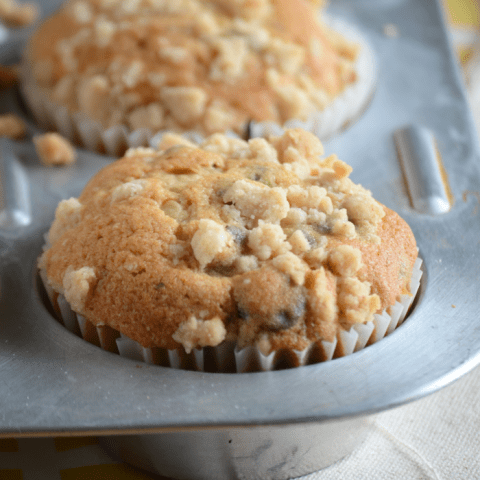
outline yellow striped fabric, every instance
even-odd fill
[[[0,480],[168,480],[167,478],[142,471],[127,465],[110,457],[101,447],[96,436],[79,437],[0,439]]]

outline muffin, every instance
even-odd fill
[[[63,200],[59,205],[38,265],[55,305],[58,297],[81,318],[82,327],[108,327],[110,337],[120,335],[137,343],[149,359],[170,357],[170,364],[180,365],[187,356],[201,369],[209,347],[236,365],[237,370],[274,367],[282,362],[292,367],[348,354],[384,336],[402,320],[413,297],[411,285],[417,254],[415,239],[408,225],[395,213],[372,198],[370,192],[348,179],[351,168],[334,155],[324,157],[322,144],[313,134],[300,130],[290,130],[280,137],[245,141],[214,133],[198,146],[174,134],[165,135],[159,149],[130,149],[125,157],[101,170],[87,185],[78,199]]]
[[[294,119],[304,122],[304,126],[323,137],[358,114],[371,92],[373,70],[368,47],[351,41],[325,25],[318,15],[314,3],[307,0],[162,0],[74,0],[66,5],[42,24],[27,44],[22,72],[22,87],[28,104],[41,124],[59,129],[63,135],[93,150],[120,154],[129,146],[145,146],[155,133],[164,131],[189,132],[198,139],[213,133],[231,131],[245,139],[249,123],[253,121],[255,136],[259,136]],[[346,28],[356,40],[358,35]]]

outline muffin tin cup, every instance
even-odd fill
[[[21,67],[22,82],[21,87],[24,98],[34,117],[41,127],[47,130],[54,129],[73,142],[91,151],[116,156],[121,155],[129,148],[150,146],[155,149],[166,131],[152,131],[146,128],[133,130],[122,124],[112,126],[106,129],[98,122],[93,120],[81,112],[72,112],[66,107],[51,100],[48,89],[41,88],[36,82],[28,62],[28,53]],[[362,47],[356,62],[357,81],[349,86],[329,103],[324,110],[316,112],[304,121],[295,119],[288,120],[283,126],[273,122],[250,122],[243,137],[267,137],[271,135],[281,135],[285,128],[302,128],[313,133],[323,140],[328,138],[344,129],[360,115],[372,97],[376,81],[376,67],[374,54],[368,43],[354,27],[338,19],[327,17],[326,22],[331,28]],[[192,130],[180,132],[186,139],[199,143],[206,137],[200,133]],[[238,137],[234,131],[224,132],[225,134]]]
[[[293,368],[330,360],[352,354],[380,340],[391,333],[404,322],[420,286],[422,260],[418,256],[413,269],[410,286],[411,295],[401,295],[394,305],[375,315],[373,320],[363,324],[355,324],[348,330],[341,330],[333,342],[324,341],[313,343],[304,350],[284,349],[272,352],[266,355],[253,345],[241,349],[233,342],[226,341],[215,347],[196,348],[187,354],[183,348],[171,350],[157,347],[147,348],[118,331],[106,325],[96,325],[81,315],[74,312],[63,295],[55,292],[49,284],[44,270],[40,270],[40,276],[52,307],[62,324],[71,332],[81,337],[86,341],[112,353],[117,353],[122,357],[137,361],[180,369],[214,372],[242,373],[260,371],[272,371],[287,368]]]

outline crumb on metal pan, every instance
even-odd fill
[[[0,19],[7,27],[21,27],[30,25],[38,19],[39,15],[39,9],[36,3],[18,3],[14,0],[0,0]]]
[[[4,115],[0,115],[0,136],[9,138],[17,140],[24,138],[26,131],[26,126],[24,122],[21,118],[14,114],[6,114]]]
[[[18,68],[16,65],[10,66],[0,65],[0,89],[8,88],[18,82]]]
[[[392,23],[388,23],[383,26],[383,32],[385,36],[393,38],[397,38],[398,37],[400,33],[397,25],[396,25]]]
[[[42,135],[38,135],[33,138],[36,151],[42,163],[48,166],[59,165],[70,165],[76,161],[77,154],[75,148],[70,143],[70,142],[60,135],[56,133],[47,133]]]

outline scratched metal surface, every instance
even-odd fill
[[[416,310],[399,329],[382,341],[348,357],[317,365],[277,372],[234,375],[197,373],[138,364],[93,347],[66,331],[49,315],[37,291],[35,261],[59,199],[78,195],[85,181],[111,159],[83,152],[75,167],[51,169],[40,166],[29,140],[18,143],[0,140],[0,435],[23,435],[95,432],[167,431],[210,426],[270,425],[336,419],[379,411],[422,397],[450,383],[480,363],[480,336],[478,282],[480,277],[478,200],[480,187],[479,150],[459,74],[448,43],[438,4],[429,0],[339,0],[332,3],[330,12],[358,25],[375,50],[380,74],[375,95],[364,115],[344,133],[326,143],[326,152],[334,152],[354,167],[353,180],[369,188],[378,200],[399,212],[413,228],[425,265],[425,276]],[[421,213],[412,209],[392,137],[394,130],[413,124],[421,124],[435,133],[455,202],[449,212],[435,215]],[[27,32],[7,33],[0,48],[0,62],[17,60]],[[14,92],[1,93],[0,110],[20,109]],[[398,25],[399,37],[387,37],[382,28],[390,22]],[[54,9],[54,2],[45,3],[44,12]],[[30,134],[36,130],[30,123]]]

